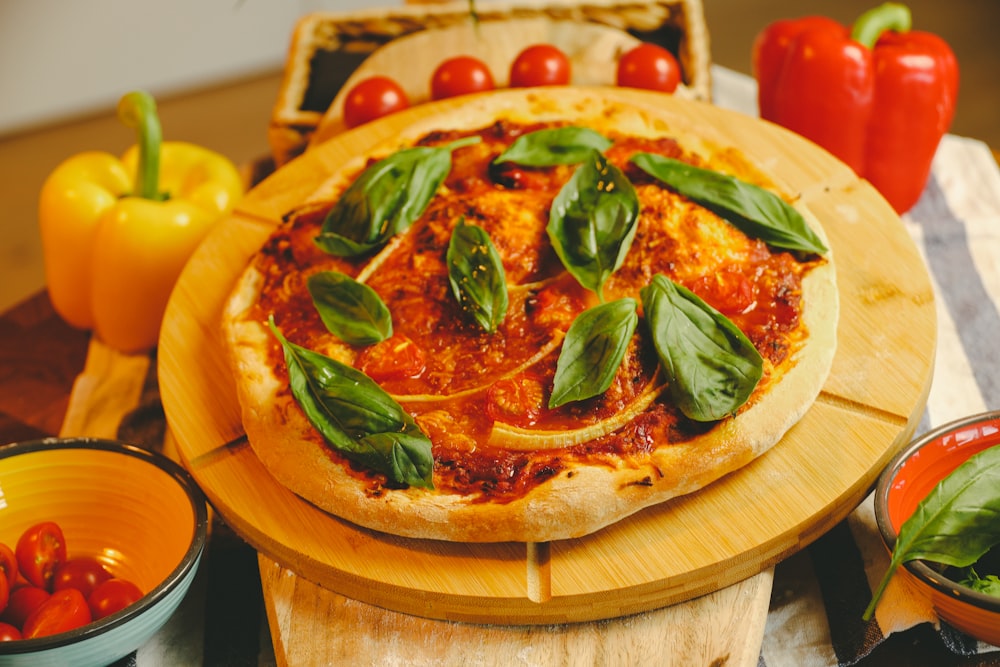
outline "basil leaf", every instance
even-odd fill
[[[326,217],[315,242],[322,250],[334,256],[351,257],[362,255],[378,247],[391,237],[392,221],[405,201],[406,192],[402,182],[407,176],[406,167],[410,167],[410,174],[417,155],[403,151],[370,166],[345,190]]]
[[[432,476],[433,460],[429,450],[430,444],[428,439],[412,421],[403,432],[384,432],[365,436],[358,441],[359,450],[356,457],[359,462],[373,469],[385,472],[390,479],[418,487],[433,488]]]
[[[989,574],[984,577],[980,577],[974,568],[969,567],[965,577],[959,583],[978,592],[993,596],[1000,597],[1000,579],[997,575]]]
[[[870,619],[885,588],[898,567],[905,562],[920,559],[957,567],[965,567],[973,564],[995,545],[1000,544],[1000,492],[1000,446],[993,446],[971,457],[946,477],[919,503],[914,512],[901,526],[888,568],[864,614],[865,620]]]
[[[824,243],[811,229],[798,211],[772,192],[725,174],[697,167],[675,159],[648,153],[637,153],[630,160],[648,174],[685,196],[713,211],[748,235],[761,240],[776,248],[822,254],[828,251]]]
[[[575,164],[587,160],[592,150],[603,152],[613,144],[611,140],[591,129],[583,127],[568,126],[538,130],[520,136],[502,153],[495,159],[493,163],[511,162],[530,167],[545,167],[563,164]]]
[[[345,274],[333,270],[310,275],[306,283],[315,306],[328,330],[345,342],[356,345],[368,345],[387,339],[392,335],[392,320],[388,308],[375,291],[367,285],[358,282]]]
[[[618,300],[589,308],[575,318],[564,338],[558,359],[548,406],[553,409],[568,402],[585,399],[601,394],[609,388],[622,361],[638,322],[637,303],[633,298],[623,298]]]
[[[592,150],[589,158],[578,167],[553,200],[547,230],[549,238],[557,254],[568,271],[586,288],[596,292],[603,302],[602,288],[608,277],[622,265],[634,238],[638,220],[639,204],[635,189],[620,169],[609,163],[599,152]]]
[[[662,367],[669,381],[668,389],[673,399],[684,414],[693,420],[705,422],[719,420],[733,413],[746,402],[762,376],[763,360],[751,342],[730,320],[685,288],[658,273],[651,283],[639,290],[645,316]]]
[[[347,458],[384,474],[393,481],[419,487],[432,488],[433,457],[430,440],[421,432],[412,418],[394,399],[363,373],[338,361],[290,342],[277,330],[272,317],[268,323],[283,348],[292,393],[310,421],[333,448]]]
[[[481,141],[479,136],[461,138],[445,146],[433,147],[418,146],[401,150],[369,166],[358,177],[344,192],[327,215],[315,242],[324,251],[334,256],[352,257],[364,254],[378,248],[394,235],[406,229],[423,213],[451,169],[451,154],[454,149]]]
[[[478,226],[465,223],[463,217],[453,231],[446,255],[451,289],[461,308],[470,314],[485,331],[492,333],[504,319],[508,308],[508,297],[505,274],[501,259],[487,232]]]

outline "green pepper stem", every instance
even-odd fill
[[[119,119],[127,126],[136,130],[138,150],[138,158],[133,196],[159,201],[165,198],[159,190],[160,151],[162,136],[161,126],[157,115],[155,99],[148,93],[140,89],[125,94],[119,101],[117,109]]]
[[[870,49],[874,47],[882,33],[889,30],[902,33],[909,31],[912,23],[911,14],[907,6],[898,3],[886,2],[861,14],[854,24],[852,29],[851,38]]]

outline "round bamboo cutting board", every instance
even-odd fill
[[[277,483],[260,464],[242,434],[239,407],[219,332],[221,307],[243,265],[287,212],[305,200],[334,169],[415,123],[468,102],[456,99],[419,106],[338,136],[289,163],[247,195],[234,214],[216,227],[186,267],[166,312],[158,354],[162,401],[182,459],[224,519],[263,554],[303,577],[350,598],[400,612],[437,619],[497,624],[549,624],[606,619],[656,609],[714,591],[756,574],[806,545],[847,515],[866,495],[882,467],[912,434],[924,406],[930,383],[936,330],[932,287],[921,259],[899,219],[877,192],[827,153],[779,127],[705,104],[641,91],[607,88],[599,94],[650,109],[670,129],[706,139],[705,146],[736,148],[783,191],[795,196],[799,208],[822,223],[835,257],[841,301],[837,352],[829,379],[811,410],[775,447],[749,465],[702,490],[649,509],[587,537],[544,544],[460,544],[402,538],[359,528],[315,508]]]

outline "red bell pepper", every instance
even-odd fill
[[[959,76],[956,58],[946,42],[934,34],[912,30],[909,8],[895,3],[885,3],[861,15],[851,29],[832,19],[816,16],[773,22],[756,37],[752,52],[753,71],[758,84],[758,104],[761,117],[786,127],[824,147],[872,183],[899,214],[911,208],[919,198],[927,182],[936,148],[952,121],[957,97]]]

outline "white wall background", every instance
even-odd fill
[[[123,92],[139,87],[159,96],[261,72],[281,69],[296,19],[309,11],[344,11],[402,3],[397,0],[0,0],[0,136],[84,114],[112,109]]]

